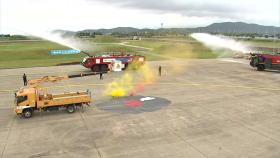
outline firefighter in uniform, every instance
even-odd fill
[[[24,86],[27,86],[27,78],[25,72],[23,75],[23,80]]]

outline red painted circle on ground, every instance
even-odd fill
[[[125,106],[128,107],[138,107],[143,105],[143,102],[142,102],[138,100],[128,100],[130,101],[125,101]]]

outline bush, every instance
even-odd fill
[[[26,36],[20,35],[12,35],[12,37],[11,35],[9,39],[12,40],[26,40],[30,39]]]

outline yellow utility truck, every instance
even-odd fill
[[[27,86],[19,89],[15,94],[15,106],[16,104],[15,112],[20,115],[26,118],[30,118],[35,110],[42,111],[49,111],[62,109],[66,109],[69,114],[75,112],[76,107],[80,107],[84,105],[84,104],[88,105],[91,101],[91,94],[90,90],[78,92],[67,92],[59,94],[54,94],[48,93],[46,88],[41,87],[40,85],[45,82],[54,82],[71,78],[87,76],[92,75],[96,75],[96,73],[91,73],[89,74],[83,74],[64,76],[47,76],[37,79],[29,80]]]

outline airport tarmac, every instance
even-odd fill
[[[105,84],[121,76],[124,72],[104,74],[104,80],[99,80],[99,76],[91,76],[66,80],[59,83],[48,84],[50,90],[56,92],[84,90],[88,89],[92,91],[92,101],[91,106],[78,110],[73,114],[69,114],[64,111],[54,112],[36,112],[32,118],[28,119],[21,118],[14,113],[14,90],[22,86],[22,75],[26,72],[28,79],[51,75],[60,75],[90,72],[79,65],[12,69],[0,69],[0,150],[1,158],[79,158],[189,158],[276,158],[280,158],[280,107],[279,103],[280,93],[280,73],[273,71],[259,72],[249,66],[245,60],[236,61],[228,60],[185,60],[183,61],[157,61],[147,63],[157,76],[158,65],[162,65],[162,76],[157,78],[157,82],[145,87],[145,91],[133,97],[127,97],[128,101],[137,99],[148,98],[143,105],[139,104],[126,104],[126,99],[118,100],[104,95]]]

